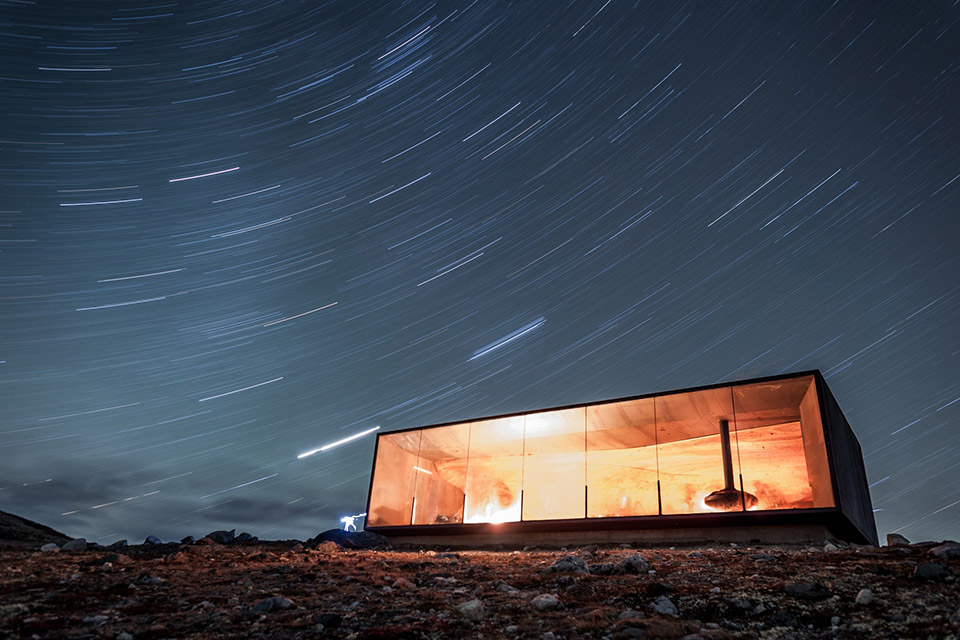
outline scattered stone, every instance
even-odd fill
[[[163,544],[161,540],[156,536],[150,535],[145,539],[144,544],[149,545],[158,545]]]
[[[618,615],[618,620],[642,619],[647,616],[642,612],[631,609],[627,609],[622,612]]]
[[[400,589],[411,590],[416,588],[415,584],[409,580],[403,577],[399,577],[393,584],[392,587],[396,589]]]
[[[185,545],[190,545],[194,544],[197,540],[191,535],[189,535],[181,539],[180,544]]]
[[[648,608],[657,613],[662,615],[675,616],[680,612],[674,603],[670,599],[664,595],[660,595],[648,604]]]
[[[153,576],[145,573],[138,578],[137,582],[142,585],[152,585],[164,583],[166,581],[162,578],[157,576]]]
[[[875,597],[872,591],[868,588],[862,588],[857,594],[855,600],[856,604],[863,606],[867,606],[874,602]]]
[[[840,548],[839,547],[831,542],[827,541],[825,544],[823,549],[827,552],[836,551]]]
[[[506,593],[514,593],[519,591],[518,589],[504,582],[500,582],[495,588],[496,591]]]
[[[60,551],[60,547],[54,543],[48,543],[40,546],[40,551],[46,553],[55,553]]]
[[[658,582],[652,582],[646,588],[645,593],[647,597],[655,597],[663,595],[671,594],[676,592],[676,588],[670,585]]]
[[[544,632],[541,636],[541,640],[556,640],[556,636],[553,632],[547,631],[548,632]]]
[[[438,559],[458,560],[460,556],[455,553],[447,552],[442,553],[435,554]]]
[[[705,557],[703,553],[699,551],[693,551],[687,554],[687,556],[691,558],[700,558]]]
[[[651,569],[651,564],[638,554],[634,554],[624,559],[619,563],[622,568],[624,573],[637,574],[641,574],[649,572]]]
[[[117,635],[116,640],[134,640],[134,636],[131,634],[127,632],[122,632]]]
[[[292,608],[293,604],[289,599],[281,597],[271,597],[257,603],[252,607],[252,611],[260,613],[265,613]]]
[[[589,572],[588,566],[584,560],[575,556],[568,555],[560,558],[546,570],[549,572],[564,572],[587,573]]]
[[[892,547],[902,546],[906,546],[910,545],[910,541],[905,537],[899,534],[891,533],[887,535],[887,546]]]
[[[788,627],[792,628],[799,627],[800,623],[796,615],[792,612],[788,610],[777,610],[770,618],[768,622],[770,627]]]
[[[750,600],[741,596],[739,596],[725,599],[726,604],[730,610],[738,615],[743,616],[752,613],[755,608],[755,604]]]
[[[85,551],[88,546],[87,541],[83,538],[77,538],[65,543],[61,548],[62,551]]]
[[[323,613],[316,617],[316,621],[324,627],[328,629],[337,628],[341,625],[342,619],[340,615],[335,613]]]
[[[485,614],[482,602],[478,599],[474,599],[456,606],[456,611],[460,617],[470,621],[476,622],[482,620]]]
[[[504,633],[507,635],[515,635],[518,631],[519,629],[517,625],[510,625],[506,627],[505,626]]]
[[[619,565],[611,563],[599,563],[595,564],[589,565],[588,569],[590,574],[595,575],[603,575],[608,576],[623,573],[623,569]]]
[[[541,594],[531,599],[531,605],[536,609],[540,611],[548,611],[556,609],[561,605],[561,602],[557,596],[552,594]]]
[[[775,561],[776,557],[768,553],[759,553],[748,554],[748,557],[758,562],[768,562]]]
[[[813,581],[814,582],[796,583],[789,583],[785,586],[785,590],[788,594],[800,599],[816,601],[821,600],[825,600],[833,595],[831,591],[825,586],[819,582]]]
[[[917,565],[912,576],[918,579],[932,581],[942,581],[946,578],[951,575],[950,571],[944,564],[938,563],[922,563]]]
[[[83,618],[83,623],[90,624],[97,624],[99,625],[104,623],[108,620],[107,616],[101,615],[97,615],[95,616],[91,616]]]
[[[832,617],[831,618],[831,627],[835,629],[840,625],[841,620],[839,616],[834,616]]]
[[[956,558],[960,558],[960,543],[951,541],[947,541],[929,549],[929,553],[943,560]]]
[[[233,542],[235,538],[235,528],[229,531],[223,530],[214,531],[207,534],[205,537],[219,544],[227,545]]]

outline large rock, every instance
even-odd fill
[[[912,576],[918,579],[932,581],[942,581],[952,574],[944,564],[938,563],[922,563],[917,565]]]
[[[647,605],[653,611],[662,615],[675,616],[679,613],[679,611],[675,604],[667,597],[662,594]]]
[[[61,550],[64,551],[85,551],[88,545],[86,540],[83,538],[77,538],[70,541],[62,545]]]
[[[157,536],[153,535],[148,535],[143,544],[150,545],[160,545],[164,543],[160,540]]]
[[[293,604],[289,599],[281,597],[271,597],[257,603],[252,607],[252,611],[259,613],[264,613],[291,608]]]
[[[910,545],[910,541],[905,537],[899,534],[891,533],[887,535],[887,546],[893,547],[902,546],[906,546]]]
[[[484,616],[484,608],[482,603],[479,599],[474,599],[457,606],[456,609],[457,614],[464,619],[476,622],[482,620]]]
[[[820,583],[815,582],[795,583],[790,583],[785,586],[785,591],[789,594],[799,599],[815,601],[827,599],[833,595],[827,587]]]
[[[561,605],[561,602],[557,596],[552,594],[541,594],[531,599],[531,605],[536,609],[540,611],[548,611],[556,609]]]
[[[232,543],[235,538],[235,528],[229,531],[223,530],[214,531],[207,534],[205,537],[210,539],[217,543],[226,545]]]
[[[46,543],[40,547],[40,551],[46,553],[52,553],[59,552],[60,548],[57,544],[53,543]]]
[[[378,549],[386,547],[389,544],[387,538],[381,535],[366,531],[344,531],[340,529],[330,529],[319,534],[315,537],[307,541],[307,546],[315,548],[320,546],[323,542],[332,542],[343,548],[352,549]]]
[[[641,574],[646,573],[651,570],[651,564],[638,554],[635,554],[623,559],[619,564],[625,573],[636,574]]]
[[[956,558],[960,558],[960,543],[950,541],[946,541],[929,549],[928,553],[944,560]]]
[[[560,558],[546,570],[549,572],[565,572],[588,573],[589,569],[585,561],[579,557],[568,555]]]

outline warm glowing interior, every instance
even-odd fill
[[[371,526],[478,523],[633,516],[673,515],[713,511],[710,494],[727,488],[737,499],[723,510],[764,510],[828,507],[834,504],[814,378],[805,377],[615,402],[379,435],[368,519]],[[729,437],[729,465],[725,467],[723,424]]]

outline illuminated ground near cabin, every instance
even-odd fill
[[[141,545],[120,550],[48,553],[20,548],[0,549],[0,637],[47,638],[444,638],[639,638],[957,638],[960,627],[956,576],[960,574],[960,559],[929,542],[905,547],[838,547],[722,546],[678,549],[577,548],[552,550],[446,552],[434,550],[347,551],[329,542],[314,550],[292,541],[221,545]],[[639,554],[652,567],[635,574],[597,575]],[[549,570],[559,559],[572,556],[566,571]],[[861,603],[863,588],[872,591],[873,603]]]

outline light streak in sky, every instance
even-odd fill
[[[546,322],[545,318],[541,317],[536,320],[507,335],[493,342],[474,352],[468,360],[473,360],[487,354],[532,331],[540,327]]]
[[[289,321],[329,308],[338,304],[338,302],[334,302],[318,308],[292,316],[276,320],[263,324],[263,327],[267,327]]]
[[[169,179],[170,183],[190,180],[212,176],[226,173],[238,170],[240,166],[232,168],[198,175]]]
[[[716,223],[732,211],[737,207],[755,194],[770,182],[782,173],[784,169],[781,169],[755,190],[741,200],[712,222],[707,225],[709,227]]]
[[[59,203],[61,207],[91,206],[111,204],[135,202],[142,201],[142,198],[134,198],[130,199],[126,199],[105,201],[97,201],[73,203]]]
[[[355,434],[313,450],[302,453],[298,455],[298,460],[320,452],[325,451],[357,439],[380,429],[380,425]]]
[[[275,382],[283,379],[283,376],[277,378],[239,389],[231,391],[200,399],[197,401],[201,402],[210,400],[230,395],[251,389]]]
[[[130,276],[120,277],[98,280],[98,283],[112,282],[125,280],[136,279],[168,274],[183,271],[181,267],[180,269],[176,269],[158,272]]]

